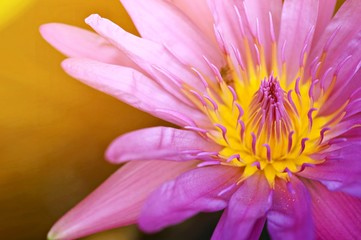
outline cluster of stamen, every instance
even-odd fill
[[[331,135],[327,136],[343,117],[345,104],[337,111],[326,116],[318,113],[319,109],[329,97],[333,89],[337,75],[342,66],[333,71],[333,77],[326,82],[331,72],[326,70],[320,78],[319,74],[326,52],[321,58],[317,58],[311,63],[310,76],[305,77],[305,64],[307,60],[306,48],[311,42],[308,36],[305,41],[305,48],[301,54],[299,62],[299,70],[292,80],[288,79],[284,54],[282,50],[280,63],[278,56],[277,45],[274,37],[272,37],[271,54],[271,67],[266,64],[264,49],[259,40],[259,34],[253,33],[255,45],[251,45],[248,38],[242,32],[241,41],[245,47],[243,59],[238,49],[234,48],[228,51],[217,31],[219,44],[225,53],[228,65],[220,69],[204,58],[214,76],[206,76],[196,69],[192,69],[203,85],[205,90],[198,90],[187,85],[183,85],[183,92],[193,104],[208,116],[211,126],[187,126],[186,128],[197,132],[221,146],[221,151],[215,152],[198,154],[196,158],[203,161],[199,166],[219,164],[240,168],[240,183],[257,172],[262,172],[272,188],[277,178],[289,181],[292,174],[302,171],[307,167],[323,163],[324,159],[318,158],[314,155],[332,146]],[[271,36],[274,36],[272,18],[270,14]],[[309,36],[315,30],[311,27]]]
[[[288,102],[286,94],[281,88],[279,84],[278,80],[272,76],[268,79],[264,79],[261,83],[260,89],[256,92],[250,105],[249,110],[251,113],[250,121],[252,121],[252,131],[258,136],[265,133],[265,136],[268,141],[272,138],[272,140],[280,140],[282,136],[286,133],[290,131],[292,124],[288,113],[293,111],[290,103]]]

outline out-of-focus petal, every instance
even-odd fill
[[[97,232],[105,230],[135,223],[140,211],[142,205],[150,193],[164,182],[172,179],[193,167],[194,163],[180,163],[157,161],[149,161],[145,162],[131,162],[122,167],[109,178],[97,189],[60,219],[53,227],[48,234],[48,239],[76,239]]]
[[[340,192],[332,192],[328,190],[321,184],[314,181],[305,181],[305,183],[311,193],[313,218],[315,223],[317,239],[358,239],[361,235],[361,199],[355,198]]]
[[[311,199],[308,190],[302,182],[295,177],[292,177],[289,186],[285,181],[281,180],[276,183],[276,187],[273,196],[273,201],[272,206],[267,215],[267,226],[272,239],[314,239],[314,224],[312,219],[311,206]]]
[[[306,168],[303,172],[299,173],[300,176],[320,181],[331,191],[342,191],[354,196],[361,198],[361,177],[361,163],[360,159],[361,151],[361,145],[358,140],[357,142],[355,142],[339,144],[338,149],[327,153],[322,153],[326,159],[324,163],[311,167]]]
[[[220,220],[212,237],[212,240],[232,239],[245,240],[259,239],[261,233],[266,219],[266,214],[272,204],[271,191],[270,186],[262,174],[256,174],[256,175],[246,180],[233,195],[230,200],[228,206],[224,212]]]
[[[189,107],[166,92],[156,83],[141,73],[131,68],[108,64],[95,61],[93,60],[72,58],[63,61],[62,65],[64,69],[68,74],[97,89],[113,96],[143,111],[150,113],[155,116],[182,126],[193,124],[191,120],[186,117],[189,113],[193,118],[194,121],[201,122],[207,121],[201,113],[193,108]],[[173,118],[173,116],[165,114],[160,114],[162,110],[175,110],[181,115],[184,115],[184,118]]]
[[[84,58],[88,58],[106,63],[127,66],[135,68],[136,64],[129,59],[127,55],[120,51],[106,40],[100,36],[92,32],[77,27],[59,23],[48,23],[50,24],[45,24],[40,27],[40,32],[44,39],[60,52],[69,57]]]
[[[208,8],[207,0],[196,0],[198,1],[190,0],[169,0],[188,16],[193,22],[195,24],[207,35],[209,39],[210,39],[215,43],[217,43],[215,38],[213,26],[213,20],[209,7]]]
[[[215,151],[220,150],[220,146],[208,141],[195,132],[164,127],[155,127],[153,128],[144,129],[128,133],[117,138],[109,147],[106,153],[106,156],[109,161],[113,163],[119,163],[132,160],[147,160],[152,159],[167,160],[182,161],[193,160],[197,158],[197,154],[202,153],[205,151]]]
[[[173,181],[167,182],[152,194],[145,204],[140,215],[139,224],[142,229],[147,232],[155,232],[167,226],[178,223],[200,212],[208,212],[217,211],[223,209],[227,206],[227,202],[229,198],[229,192],[221,194],[224,190],[235,184],[237,178],[240,170],[236,168],[220,166],[210,166],[212,167],[197,168],[182,175]]]
[[[164,45],[178,58],[185,64],[189,66],[193,66],[205,74],[212,75],[209,67],[203,57],[203,56],[218,67],[222,67],[224,64],[223,57],[218,47],[212,43],[188,17],[173,5],[166,1],[158,0],[147,1],[139,0],[120,0],[130,15],[142,37]],[[153,14],[156,10],[157,14]]]
[[[318,12],[323,10],[319,8],[319,0],[300,0],[296,1],[292,0],[285,0],[283,5],[280,34],[278,43],[280,60],[286,63],[288,81],[293,81],[300,66],[303,65],[302,59],[304,54],[308,54],[311,47],[312,40],[317,20]]]
[[[201,91],[205,89],[200,79],[198,79],[194,73],[190,71],[190,67],[185,65],[176,58],[165,46],[150,40],[138,37],[128,33],[112,22],[95,14],[88,17],[86,21],[92,28],[118,48],[125,52],[130,58],[159,82],[161,86],[174,95],[183,100],[186,101],[184,95],[180,93],[179,89],[184,82]]]

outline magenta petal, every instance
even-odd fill
[[[335,8],[337,0],[319,0],[319,5],[318,10],[319,8],[317,22],[315,30],[314,38],[313,39],[313,43],[317,43],[325,30],[331,19],[335,10]]]
[[[267,226],[272,239],[314,239],[314,225],[311,212],[311,199],[308,190],[302,182],[295,177],[292,177],[288,187],[286,181],[280,180],[276,183],[276,187],[273,196],[273,201],[272,206],[267,215]]]
[[[321,184],[314,181],[304,181],[311,194],[312,200],[312,211],[316,229],[317,239],[359,239],[361,235],[361,199],[355,198],[340,192],[333,192],[329,191]]]
[[[246,240],[259,239],[262,230],[266,219],[266,214],[272,204],[271,195],[271,190],[268,183],[262,174],[258,174],[246,180],[233,195],[230,200],[227,208],[221,218],[212,237],[212,240],[233,239],[242,240],[242,239]]]
[[[45,24],[40,27],[40,32],[44,38],[54,47],[68,57],[83,58],[88,58],[106,63],[114,64],[132,67],[136,67],[135,63],[130,60],[127,55],[120,51],[106,40],[100,36],[87,30],[65,24],[57,23],[48,23],[50,24]]]
[[[193,167],[194,163],[178,163],[158,161],[149,161],[145,162],[135,162],[129,163],[122,167],[109,178],[97,189],[64,216],[53,226],[48,235],[48,239],[74,239],[89,235],[93,233],[105,230],[135,223],[140,211],[140,209],[148,195],[162,183],[171,179]]]
[[[208,141],[195,132],[164,127],[155,127],[153,128],[144,129],[128,133],[117,138],[109,147],[106,154],[108,160],[113,163],[119,163],[132,160],[148,160],[152,159],[181,161],[192,160],[196,158],[196,154],[206,151],[215,151],[220,150],[219,146]]]
[[[139,220],[139,224],[142,230],[149,232],[154,232],[162,229],[170,225],[176,224],[200,212],[209,212],[224,209],[227,205],[229,193],[221,194],[223,190],[235,183],[239,173],[239,168],[219,166],[213,166],[211,167],[197,168],[182,175],[173,181],[168,182],[164,184],[152,194],[143,207]]]
[[[324,153],[326,159],[324,163],[315,166],[311,168],[307,168],[302,172],[299,173],[300,176],[320,181],[331,191],[342,191],[354,196],[361,198],[361,177],[361,161],[359,161],[361,153],[361,146],[359,142],[351,143],[347,142],[339,145],[339,149],[328,153]]]
[[[326,88],[330,83],[336,72],[337,72],[337,79],[334,90],[329,98],[325,103],[320,112],[322,113],[332,113],[346,101],[350,96],[350,94],[360,87],[359,80],[359,76],[355,80],[354,85],[350,85],[351,80],[357,72],[357,69],[361,67],[360,63],[361,55],[361,48],[359,47],[361,40],[361,25],[359,24],[361,21],[361,1],[355,0],[350,0],[345,2],[337,12],[328,25],[323,34],[315,45],[310,56],[311,61],[317,57],[321,58],[323,54],[327,53],[324,57],[323,66],[319,71],[320,79],[331,67],[333,71],[325,77]]]
[[[186,125],[195,124],[191,121],[183,121],[186,120],[182,118],[174,119],[171,115],[161,114],[161,110],[172,110],[176,109],[179,114],[186,116],[190,114],[197,123],[208,122],[208,121],[202,113],[195,109],[188,106],[165,91],[156,83],[141,73],[131,68],[107,64],[87,59],[68,59],[62,62],[63,68],[68,74],[97,89],[113,96],[139,109],[176,124],[185,126]]]

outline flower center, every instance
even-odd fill
[[[206,90],[202,92],[196,90],[189,86],[184,86],[183,92],[196,106],[208,116],[212,125],[203,129],[198,126],[192,126],[188,128],[199,132],[219,145],[222,149],[215,154],[210,152],[208,158],[208,164],[220,164],[240,168],[240,174],[239,183],[258,172],[262,172],[273,189],[276,178],[289,182],[291,174],[300,172],[306,167],[324,163],[324,159],[317,158],[317,154],[330,147],[328,132],[343,118],[342,106],[338,112],[325,116],[318,114],[318,109],[326,100],[332,89],[332,82],[329,88],[325,90],[321,81],[310,79],[304,79],[304,69],[302,64],[297,75],[293,81],[286,80],[286,74],[279,71],[278,62],[274,56],[271,75],[262,54],[257,64],[248,56],[248,66],[243,66],[238,60],[238,65],[228,57],[228,65],[218,71],[216,67],[207,61],[214,73],[213,77],[217,80],[216,84],[194,68],[195,73],[203,83]],[[286,69],[284,63],[281,69]]]
[[[292,111],[291,105],[287,99],[285,91],[280,87],[279,81],[271,76],[271,77],[262,81],[259,90],[255,94],[252,100],[249,108],[251,115],[251,122],[252,132],[257,133],[257,136],[264,134],[264,138],[266,138],[269,142],[271,139],[274,141],[281,138],[284,134],[290,131],[291,126],[291,122],[289,114],[294,114],[294,111]]]

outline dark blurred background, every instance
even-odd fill
[[[88,28],[83,19],[92,13],[98,13],[112,20],[130,32],[137,32],[118,0],[1,0],[0,5],[0,157],[1,164],[0,173],[0,239],[17,240],[45,239],[48,231],[54,222],[88,194],[118,168],[105,162],[103,155],[107,146],[114,138],[123,133],[140,128],[167,124],[161,121],[134,109],[106,95],[89,88],[66,75],[60,68],[60,63],[64,57],[45,42],[40,36],[38,29],[41,24],[52,22],[60,22]],[[199,215],[178,226],[169,228],[162,232],[154,235],[144,235],[137,230],[135,226],[112,230],[85,238],[89,240],[134,239],[209,239],[221,213]],[[267,239],[266,233],[261,238]]]

